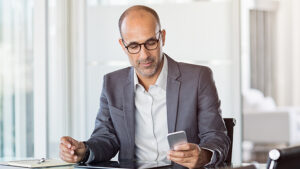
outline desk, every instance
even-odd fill
[[[24,158],[0,158],[0,169],[28,169],[26,168],[10,166],[7,165],[7,161],[20,160],[24,160]],[[75,167],[75,165],[68,165],[66,166],[51,167],[43,168],[37,168],[40,169],[84,169],[82,168]],[[258,163],[254,165],[258,168],[256,169],[266,169],[266,164],[258,164]],[[240,164],[233,164],[233,167],[247,166],[252,165],[249,163],[244,163]],[[29,160],[33,158],[31,158],[25,158],[25,160]],[[167,168],[173,168],[169,166],[170,167],[164,167]],[[164,168],[159,168],[162,169]]]
[[[77,168],[73,166],[75,165],[71,165],[69,166],[63,166],[55,167],[41,168],[38,169],[84,169],[82,168]],[[5,162],[0,162],[0,168],[3,169],[25,169],[27,168],[16,167],[10,166],[6,166],[2,164],[5,164]],[[256,167],[257,165],[257,169],[266,169],[266,164],[257,164]],[[240,164],[238,165],[233,165],[233,167],[246,166],[251,164]],[[172,168],[170,167],[165,167],[168,168]]]

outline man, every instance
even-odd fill
[[[108,161],[119,152],[119,160],[137,160],[156,161],[168,159],[176,163],[189,168],[194,168],[222,163],[226,158],[230,142],[226,134],[226,129],[220,113],[220,103],[210,69],[206,67],[176,62],[165,54],[162,49],[165,43],[166,31],[161,29],[159,17],[154,10],[145,6],[134,6],[127,9],[121,16],[119,20],[119,28],[121,36],[119,43],[127,55],[132,66],[108,74],[104,76],[103,88],[100,100],[100,108],[96,119],[95,128],[89,140],[85,142],[80,142],[70,137],[62,137],[60,147],[60,157],[67,162],[85,162]],[[166,134],[184,129],[187,135],[188,143],[176,146],[174,150],[169,150]]]

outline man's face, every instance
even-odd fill
[[[121,27],[123,39],[120,39],[119,42],[125,52],[128,56],[131,64],[135,69],[140,76],[146,77],[152,77],[158,74],[159,70],[162,66],[162,60],[163,56],[162,47],[164,45],[165,35],[165,30],[160,31],[157,23],[154,17],[150,14],[144,12],[141,17],[141,15],[133,12],[127,16],[123,21],[122,27]],[[157,47],[151,46],[156,44],[157,42]],[[147,43],[143,45],[138,45],[142,43]],[[140,50],[138,52],[139,46]]]

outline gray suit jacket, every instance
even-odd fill
[[[168,62],[167,93],[167,111],[168,129],[169,133],[182,130],[186,131],[188,142],[197,144],[201,147],[208,148],[217,152],[217,164],[223,162],[226,158],[230,143],[224,123],[220,112],[220,103],[212,75],[212,71],[207,67],[183,63],[178,63],[167,56]],[[134,67],[129,67],[108,74],[104,76],[103,88],[100,99],[100,107],[95,124],[95,128],[90,138],[86,143],[94,155],[94,162],[111,160],[119,150],[119,160],[134,160],[135,156],[135,114],[134,91]]]

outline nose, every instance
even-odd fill
[[[149,52],[145,47],[144,45],[141,45],[141,49],[139,55],[140,53],[140,59],[144,59],[143,60],[148,58],[149,54]]]

